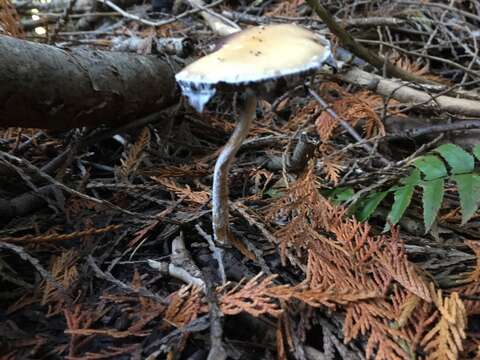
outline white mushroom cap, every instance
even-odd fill
[[[189,65],[176,75],[176,79],[179,83],[184,95],[188,97],[190,102],[199,112],[215,93],[217,85],[241,85],[267,81],[277,79],[281,77],[303,73],[320,68],[324,63],[333,61],[329,42],[325,38],[299,26],[288,24],[260,26],[250,28],[234,34],[227,38],[219,49]]]

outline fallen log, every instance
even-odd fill
[[[27,127],[51,129],[67,129],[84,126],[97,126],[101,124],[118,125],[159,110],[173,103],[175,99],[176,87],[172,65],[156,56],[146,56],[128,53],[102,51],[86,48],[78,48],[67,50],[48,45],[36,43],[0,35],[0,127]]]

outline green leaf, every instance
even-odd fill
[[[478,144],[474,147],[473,152],[473,153],[478,160],[480,160],[480,144]]]
[[[407,185],[397,189],[394,193],[394,202],[392,206],[391,210],[387,217],[387,222],[384,231],[388,231],[391,225],[397,224],[403,215],[405,211],[408,207],[411,201],[415,186],[411,185]]]
[[[444,144],[436,148],[435,151],[439,153],[446,161],[452,169],[452,174],[460,174],[472,172],[474,168],[474,157],[469,153],[457,145],[449,143],[450,144]]]
[[[364,221],[368,219],[373,213],[380,203],[386,196],[390,192],[386,191],[382,191],[384,192],[375,193],[369,196],[361,202],[360,208],[357,212],[356,216],[359,221]]]
[[[439,210],[441,206],[444,194],[444,179],[435,179],[437,180],[427,181],[421,184],[423,191],[422,201],[423,203],[423,215],[424,219],[425,233],[429,232],[437,216]]]
[[[265,192],[264,195],[269,197],[273,199],[275,199],[281,197],[283,195],[283,191],[273,188],[271,188]]]
[[[401,183],[405,185],[411,185],[415,186],[421,183],[420,171],[417,169],[413,169],[409,176],[400,180],[400,184]],[[395,189],[393,188],[389,189],[391,190]]]
[[[466,223],[474,215],[478,208],[480,203],[480,176],[472,174],[463,174],[461,175],[456,175],[452,176],[453,179],[457,184],[462,212],[462,225]]]
[[[425,155],[418,158],[414,160],[413,165],[419,169],[424,175],[426,180],[432,180],[438,178],[444,177],[448,175],[447,170],[445,166],[443,161],[437,156],[433,155]]]
[[[333,203],[337,205],[347,201],[351,199],[355,192],[353,188],[351,187],[338,187],[340,188],[336,188],[329,192],[327,196],[331,199]]]

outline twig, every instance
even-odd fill
[[[476,129],[480,129],[480,120],[467,120],[448,124],[433,125],[431,126],[415,128],[407,130],[401,133],[396,133],[386,136],[386,139],[391,140],[414,138],[426,135],[433,134],[441,132],[450,132],[455,131]]]
[[[472,70],[453,61],[442,57],[434,56],[428,54],[424,54],[413,51],[410,51],[403,48],[387,42],[375,40],[360,40],[359,42],[363,43],[374,44],[379,44],[396,50],[403,53],[417,57],[422,57],[428,59],[433,60],[444,63],[457,68],[469,74],[474,77],[480,76],[480,73]]]
[[[152,360],[157,359],[158,356],[164,352],[161,345],[170,345],[174,343],[178,343],[178,338],[186,333],[198,332],[206,330],[210,325],[209,316],[205,315],[192,321],[187,325],[177,329],[173,330],[172,332],[160,339],[155,341],[147,346],[147,353],[155,349],[159,348],[161,349],[151,352],[146,358],[146,360]]]
[[[168,304],[169,302],[165,299],[147,289],[143,287],[136,288],[121,281],[117,279],[110,273],[103,272],[98,266],[93,258],[90,254],[87,258],[88,263],[94,272],[95,276],[101,279],[105,280],[114,284],[123,290],[132,293],[138,294],[144,297],[152,299],[162,304]]]
[[[109,7],[114,10],[120,14],[124,17],[129,19],[134,20],[146,25],[157,27],[163,26],[177,21],[185,17],[204,10],[205,9],[198,8],[187,11],[179,15],[169,19],[160,21],[154,21],[148,20],[136,15],[129,13],[118,6],[109,0],[96,0],[99,2]],[[218,0],[210,4],[204,6],[204,8],[208,8],[216,6],[223,2],[225,0]]]
[[[56,281],[54,277],[40,264],[39,260],[30,255],[25,251],[23,247],[7,243],[0,242],[0,248],[8,249],[14,252],[18,255],[24,260],[29,262],[43,278],[60,292],[66,298],[67,302],[71,302],[72,300],[71,296],[67,292],[63,285]]]
[[[72,233],[64,234],[55,234],[41,235],[37,236],[27,235],[20,237],[0,237],[0,241],[11,242],[39,242],[60,241],[64,241],[74,239],[79,237],[95,235],[102,234],[114,231],[122,227],[124,225],[118,224],[114,225],[110,225],[102,228],[93,228],[81,231],[77,231]]]
[[[216,246],[210,235],[205,232],[198,223],[195,227],[199,234],[206,240],[209,245],[210,250],[212,251],[213,255],[216,260],[218,264],[218,271],[223,284],[227,283],[226,282],[226,276],[224,263],[223,258],[223,249],[220,248]]]
[[[432,83],[431,82],[421,77],[406,71],[392,64],[383,57],[373,53],[363,46],[355,41],[355,40],[342,26],[338,24],[334,18],[321,4],[319,0],[305,0],[325,23],[333,34],[337,36],[343,46],[357,56],[368,62],[382,72],[384,65],[388,75],[408,81]]]
[[[454,12],[456,12],[466,17],[480,22],[480,16],[462,10],[442,3],[436,2],[426,2],[421,4],[422,6],[435,7],[436,7]],[[407,1],[398,1],[397,4],[403,4],[410,5],[419,6],[419,2]]]
[[[68,4],[64,9],[63,13],[60,18],[57,19],[52,33],[49,40],[50,43],[54,43],[61,28],[67,23],[68,19],[72,12],[77,0],[70,0]]]
[[[315,19],[311,17],[276,16],[258,16],[242,12],[232,11],[222,11],[222,15],[230,19],[249,24],[267,24],[276,22],[279,23],[286,23],[294,21],[308,22],[309,23],[316,22],[324,26],[323,20]],[[365,27],[388,26],[397,26],[406,23],[406,20],[392,17],[369,17],[367,18],[350,18],[345,20],[341,19],[336,19],[339,21],[346,27]]]
[[[223,337],[223,332],[222,315],[215,289],[215,283],[211,280],[208,272],[204,273],[203,277],[205,284],[205,297],[208,303],[209,307],[210,333],[210,339],[211,345],[207,359],[208,360],[225,360],[227,357],[227,353],[224,347],[222,339]]]
[[[132,216],[143,218],[151,218],[155,219],[155,217],[138,214],[122,208],[108,201],[95,198],[75,190],[65,185],[39,169],[28,161],[17,157],[2,151],[0,151],[0,158],[3,158],[5,162],[7,160],[14,161],[20,164],[25,165],[28,169],[32,171],[41,177],[47,180],[51,183],[57,186],[68,193],[93,202],[99,204],[104,205],[113,209]]]

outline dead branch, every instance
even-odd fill
[[[229,19],[248,24],[259,25],[257,24],[285,23],[291,21],[304,21],[309,23],[316,22],[323,25],[322,21],[317,19],[313,19],[310,17],[298,17],[276,16],[259,16],[237,11],[222,11],[222,15]],[[402,19],[393,17],[370,17],[366,18],[352,18],[344,20],[342,19],[336,19],[339,21],[346,27],[364,27],[387,26],[396,26],[404,24],[406,21]]]
[[[394,133],[386,138],[390,140],[394,140],[414,138],[438,133],[459,131],[466,130],[480,129],[480,120],[467,120],[463,121],[460,121],[449,124],[443,124],[427,126],[419,127],[412,128],[400,133]]]
[[[67,51],[52,46],[25,41],[5,36],[0,36],[0,113],[0,127],[24,127],[65,129],[83,126],[97,126],[102,123],[120,124],[163,108],[173,103],[176,90],[174,71],[165,61],[155,57],[84,49],[80,48]]]
[[[93,257],[90,254],[86,260],[94,272],[95,276],[101,279],[111,282],[117,286],[121,289],[130,293],[135,293],[140,295],[144,297],[152,299],[162,304],[168,304],[168,301],[158,295],[143,287],[136,288],[117,279],[110,273],[102,271],[96,263]]]
[[[480,116],[480,101],[476,101],[467,99],[455,98],[443,95],[437,96],[433,100],[432,95],[413,88],[397,80],[386,79],[380,76],[366,72],[357,68],[353,68],[345,73],[337,75],[340,79],[349,83],[364,87],[386,97],[393,98],[404,103],[411,103],[435,108],[440,111],[448,112],[453,114],[457,114],[476,117]]]
[[[9,200],[0,198],[0,218],[4,220],[19,216],[23,216],[35,210],[41,208],[45,204],[45,200],[40,194],[44,196],[54,196],[56,189],[57,189],[55,185],[47,185],[37,189],[36,191],[34,190],[27,192]]]
[[[325,23],[333,34],[337,36],[343,46],[357,56],[363,59],[381,71],[385,67],[387,74],[407,81],[413,81],[423,83],[432,83],[419,76],[417,76],[394,65],[384,58],[370,51],[362,45],[355,41],[355,39],[340,25],[337,22],[334,18],[321,4],[319,0],[305,0],[310,6]]]
[[[42,277],[46,281],[58,290],[65,298],[67,302],[73,301],[71,297],[67,292],[63,285],[56,281],[52,274],[45,269],[40,263],[38,259],[34,257],[27,253],[23,247],[17,245],[1,242],[0,243],[0,249],[6,249],[14,252],[24,260],[30,263],[35,269]]]

